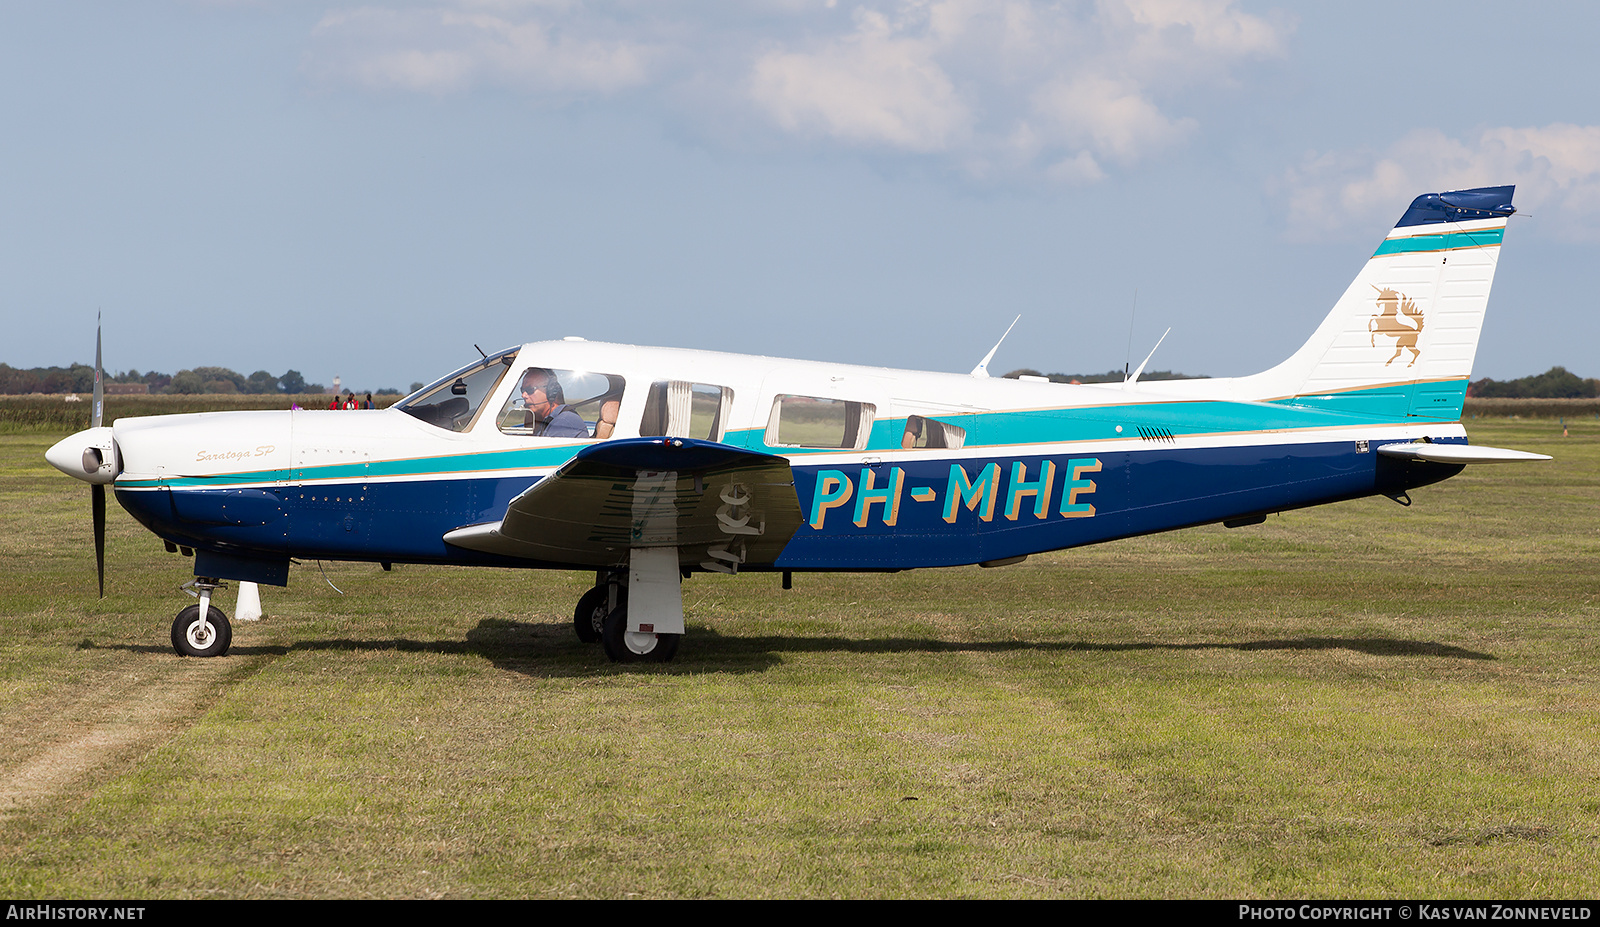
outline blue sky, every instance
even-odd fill
[[[435,378],[486,349],[563,336],[966,372],[1019,313],[1023,317],[991,369],[1111,370],[1135,362],[1171,327],[1151,366],[1212,375],[1244,375],[1277,363],[1306,338],[1415,194],[1513,182],[1519,188],[1474,375],[1510,378],[1561,366],[1599,376],[1600,302],[1588,280],[1600,240],[1600,5],[1388,2],[1295,5],[1161,0],[1085,2],[517,2],[513,0],[62,3],[0,5],[0,361],[29,368],[91,359],[95,311],[104,311],[107,367],[167,370],[211,364],[376,389]]]

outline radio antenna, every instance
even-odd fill
[[[1137,302],[1137,287],[1133,295],[1133,301],[1132,308],[1130,312],[1130,325],[1127,345],[1125,353],[1124,383],[1129,379],[1131,368],[1131,347],[1134,331],[1134,323],[1136,318]]]

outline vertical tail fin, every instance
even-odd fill
[[[1507,217],[1513,213],[1513,185],[1423,195],[1415,199],[1311,338],[1288,361],[1246,380],[1256,396],[1355,412],[1451,420],[1459,417],[1481,330]]]

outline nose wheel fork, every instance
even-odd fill
[[[575,609],[574,626],[578,638],[585,643],[601,642],[604,622],[610,613],[618,608],[626,609],[627,591],[625,573],[599,571],[596,575],[596,584],[580,598]]]
[[[179,656],[214,657],[225,655],[231,642],[231,627],[226,615],[219,609],[210,604],[213,592],[226,584],[211,578],[197,578],[183,588],[199,596],[200,604],[187,606],[178,613],[172,627],[171,638],[174,649]]]

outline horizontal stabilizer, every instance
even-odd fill
[[[1379,454],[1392,457],[1454,464],[1491,463],[1550,460],[1550,456],[1509,449],[1472,445],[1436,443],[1403,443],[1381,446],[1376,450]]]
[[[730,573],[742,565],[772,564],[803,521],[789,464],[785,458],[709,441],[672,437],[619,440],[588,446],[555,472],[513,499],[502,521],[463,527],[447,533],[443,539],[454,546],[517,558],[583,566],[607,567],[626,563],[631,549],[678,547],[681,562]]]

